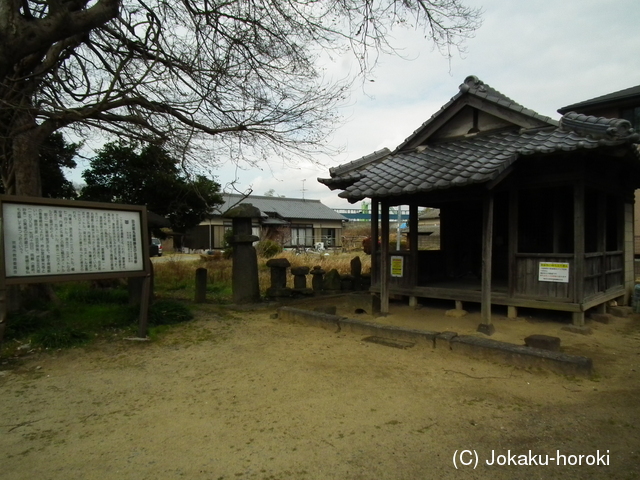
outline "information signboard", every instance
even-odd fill
[[[2,223],[3,272],[6,283],[30,283],[40,281],[52,281],[59,277],[78,276],[86,278],[108,278],[128,276],[145,275],[148,270],[148,251],[146,227],[146,208],[142,206],[130,206],[88,202],[81,202],[25,197],[0,196]]]
[[[151,263],[149,259],[149,244],[146,207],[42,198],[0,195],[0,343],[6,324],[6,299],[7,285],[58,281],[87,280],[126,277],[142,277],[142,291],[140,299],[140,317],[138,333],[139,338],[146,338],[151,284]]]
[[[569,283],[569,263],[545,262],[539,262],[539,276],[538,280],[548,282]]]

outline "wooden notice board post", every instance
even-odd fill
[[[7,308],[7,285],[69,281],[82,281],[113,278],[144,277],[140,313],[139,336],[146,337],[150,282],[149,241],[147,229],[147,214],[145,206],[139,206],[30,197],[0,195],[0,232],[2,236],[0,243],[0,343],[6,326]]]

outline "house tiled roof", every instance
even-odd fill
[[[636,99],[640,99],[640,85],[625,89],[604,95],[580,102],[560,108],[558,112],[562,114],[575,110],[581,110],[588,107],[596,107],[600,105]]]
[[[395,152],[401,150],[408,144],[415,140],[424,131],[446,110],[450,108],[464,96],[481,99],[495,104],[528,118],[538,122],[543,126],[553,126],[558,125],[556,121],[547,116],[541,115],[536,112],[521,105],[495,89],[486,84],[475,76],[472,75],[467,77],[459,87],[458,93],[442,106],[440,110],[433,115],[416,130],[401,144],[396,148]]]
[[[348,173],[361,168],[382,159],[390,154],[391,152],[387,147],[382,149],[374,152],[361,158],[336,167],[330,169],[330,173],[333,175],[345,176]]]
[[[521,156],[587,149],[626,144],[638,141],[638,137],[627,120],[607,119],[571,113],[563,117],[558,127],[551,126],[545,129],[505,131],[467,137],[460,140],[430,144],[392,154],[381,161],[354,172],[349,172],[349,181],[337,176],[319,181],[333,189],[338,188],[344,190],[338,195],[353,202],[369,197],[386,197],[427,192],[488,182],[496,178]]]
[[[319,200],[261,196],[252,196],[246,197],[242,195],[234,194],[223,194],[224,204],[219,207],[219,211],[223,213],[239,203],[250,203],[261,211],[263,217],[273,216],[273,214],[282,219],[333,220],[347,220],[344,216],[336,212],[323,204]]]

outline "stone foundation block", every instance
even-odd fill
[[[443,350],[451,350],[451,340],[458,335],[456,332],[449,331],[445,331],[437,334],[434,340],[434,345],[436,349]]]
[[[336,332],[340,331],[339,321],[341,317],[318,312],[313,312],[308,310],[304,310],[291,307],[280,307],[278,310],[278,318],[283,322],[299,324],[317,327]]]
[[[608,324],[612,322],[613,320],[613,315],[609,314],[597,313],[593,313],[590,315],[590,319],[596,322],[604,324]]]
[[[339,322],[342,331],[353,333],[358,335],[373,336],[377,336],[402,341],[420,344],[424,344],[433,347],[437,332],[425,331],[387,325],[383,325],[379,324],[346,318],[341,318]]]
[[[572,355],[507,343],[481,337],[461,335],[451,339],[452,351],[474,358],[496,361],[501,360],[516,366],[523,367],[544,368],[563,375],[588,376],[592,375],[592,360],[586,357]]]
[[[320,306],[314,308],[314,311],[331,315],[336,315],[337,311],[337,307],[335,306]]]
[[[346,305],[345,308],[345,314],[364,313],[374,316],[377,316],[380,312],[380,300],[378,296],[367,292],[361,293],[354,293],[346,295],[342,298]]]
[[[632,309],[631,307],[621,306],[611,306],[607,307],[607,313],[608,313],[616,317],[623,317],[621,318],[627,317],[632,313]]]
[[[535,334],[527,337],[524,339],[526,347],[537,348],[552,351],[560,351],[561,338],[557,337],[539,334]]]
[[[568,325],[563,327],[562,326],[561,330],[566,331],[573,333],[585,335],[591,335],[593,332],[591,328],[586,326]]]

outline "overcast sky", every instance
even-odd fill
[[[459,86],[468,75],[474,75],[515,101],[541,114],[558,119],[557,108],[640,84],[640,0],[517,0],[466,0],[466,5],[484,8],[483,25],[466,44],[466,52],[462,57],[456,54],[450,62],[431,47],[419,32],[397,32],[396,45],[403,47],[403,58],[384,57],[365,88],[354,91],[348,105],[341,112],[346,121],[333,135],[332,145],[343,148],[342,153],[329,159],[323,158],[321,167],[301,162],[297,168],[279,168],[277,162],[272,163],[271,169],[238,171],[230,165],[216,169],[217,181],[223,185],[237,178],[239,189],[251,189],[259,196],[272,189],[279,195],[301,198],[304,192],[305,198],[318,199],[331,208],[354,208],[316,180],[329,175],[328,168],[356,159],[385,147],[393,149],[456,94]],[[335,72],[348,71],[348,61],[331,66]]]

